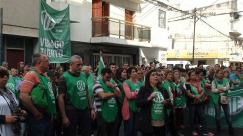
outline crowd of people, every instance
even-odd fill
[[[227,95],[232,88],[243,88],[243,67],[223,67],[218,64],[205,68],[201,65],[196,68],[190,69],[188,64],[185,68],[173,67],[175,68],[168,68],[161,66],[156,67],[154,63],[150,63],[150,66],[129,66],[126,64],[118,68],[114,62],[101,69],[98,65],[93,69],[88,65],[84,65],[81,57],[77,55],[71,56],[69,69],[65,71],[61,66],[54,68],[49,66],[48,56],[41,54],[34,54],[32,58],[32,65],[26,65],[20,61],[18,67],[9,69],[6,61],[0,68],[0,136],[75,136],[79,135],[84,136],[117,136],[121,135],[128,136],[183,136],[181,129],[190,128],[191,136],[207,136],[220,135],[221,131],[221,106],[223,110],[228,127],[229,135],[234,135],[234,131],[230,115],[229,104],[229,96]],[[212,101],[215,109],[215,120],[216,130],[212,132],[209,129],[204,110],[210,100]],[[189,109],[189,124],[185,124],[184,114],[185,109]]]

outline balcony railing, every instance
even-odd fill
[[[92,36],[95,37],[116,37],[122,39],[132,40],[136,40],[146,42],[150,42],[151,38],[151,28],[149,27],[137,24],[134,24],[134,23],[121,20],[108,17],[94,17],[96,18],[92,18]]]

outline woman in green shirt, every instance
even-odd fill
[[[224,75],[223,70],[220,70],[216,71],[216,78],[213,80],[212,85],[212,93],[213,91],[212,98],[214,103],[215,111],[216,125],[217,133],[220,133],[221,131],[220,119],[221,117],[220,112],[221,114],[221,107],[223,108],[225,115],[226,121],[228,125],[229,129],[229,133],[231,136],[234,132],[233,133],[232,123],[230,115],[229,101],[227,95],[230,88],[229,81],[228,79],[224,78]]]
[[[183,128],[183,115],[184,117],[183,113],[185,112],[183,112],[186,107],[186,103],[185,92],[186,88],[185,87],[185,81],[184,83],[181,79],[180,73],[177,69],[175,72],[174,70],[174,78],[175,90],[173,94],[174,94],[174,99],[175,115],[175,119],[176,127],[179,128]]]
[[[208,131],[206,120],[205,118],[204,107],[204,103],[203,105],[204,99],[204,89],[202,85],[198,79],[195,71],[190,71],[189,74],[189,81],[186,85],[188,100],[189,113],[191,129],[192,129],[192,136],[197,136],[199,135],[196,130],[197,130],[196,125],[197,127],[198,123],[200,124],[201,130],[203,135],[211,136],[215,135]],[[196,122],[196,120],[197,118],[199,122]]]
[[[175,91],[175,87],[176,89],[175,83],[173,81],[173,71],[169,71],[171,70],[167,71],[166,71],[165,75],[166,79],[162,84],[162,88],[169,94],[169,99],[172,103],[171,107],[166,110],[166,122],[169,129],[167,129],[168,132],[166,133],[171,133],[171,135],[176,136],[178,136],[179,135],[176,129],[174,119],[175,112],[174,111],[174,98],[173,94]]]
[[[163,90],[162,89],[160,85],[159,87],[158,80],[158,76],[155,70],[152,70],[147,73],[145,80],[145,84],[139,91],[138,98],[137,96],[136,103],[137,105],[140,110],[138,111],[137,116],[137,120],[136,124],[137,128],[141,133],[142,131],[142,136],[165,136],[165,110],[171,103],[169,100],[169,96],[167,92]]]
[[[137,134],[136,130],[135,129],[135,120],[138,109],[135,103],[135,100],[137,96],[139,90],[141,86],[138,80],[137,75],[137,70],[135,67],[131,67],[127,70],[128,78],[128,79],[124,81],[123,85],[124,97],[122,108],[122,114],[124,122],[124,124],[125,136],[136,136]]]
[[[121,94],[120,92],[120,96],[118,100],[117,98],[118,111],[117,122],[117,130],[120,130],[120,129],[122,122],[122,116],[121,111],[122,105],[124,98],[124,94],[125,96],[123,89],[123,84],[124,82],[127,78],[127,70],[124,68],[118,68],[116,74],[116,79],[115,81],[118,86],[118,89],[119,87]],[[119,131],[117,131],[117,134],[115,135],[119,136]]]

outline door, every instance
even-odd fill
[[[104,17],[109,17],[109,3],[103,2],[101,1],[103,0],[93,0],[92,3],[92,33],[93,37],[106,36],[110,35],[109,34],[108,27],[109,29],[109,19]]]
[[[25,62],[24,61],[24,50],[18,49],[7,49],[7,61],[10,69],[11,68],[17,68],[17,64],[21,61]]]
[[[110,7],[109,3],[105,2],[103,2],[102,5],[102,18],[103,16],[102,23],[102,36],[109,36],[109,17]]]
[[[127,10],[126,8],[125,13],[125,22],[126,20],[125,25],[125,38],[131,40],[133,40],[133,22],[132,24],[133,20],[133,16],[135,12],[133,11]]]
[[[93,0],[92,3],[92,36],[94,37],[103,35],[102,34],[102,0]]]

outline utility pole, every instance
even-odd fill
[[[195,19],[197,19],[196,10],[197,12],[196,7],[193,11],[194,27],[193,34],[193,45],[192,58],[192,63],[194,66],[195,62],[195,37],[196,33],[195,35],[196,29],[196,24],[197,20]]]
[[[5,55],[5,51],[3,41],[3,29],[2,31],[3,27],[3,8],[0,8],[0,66],[4,60]]]

